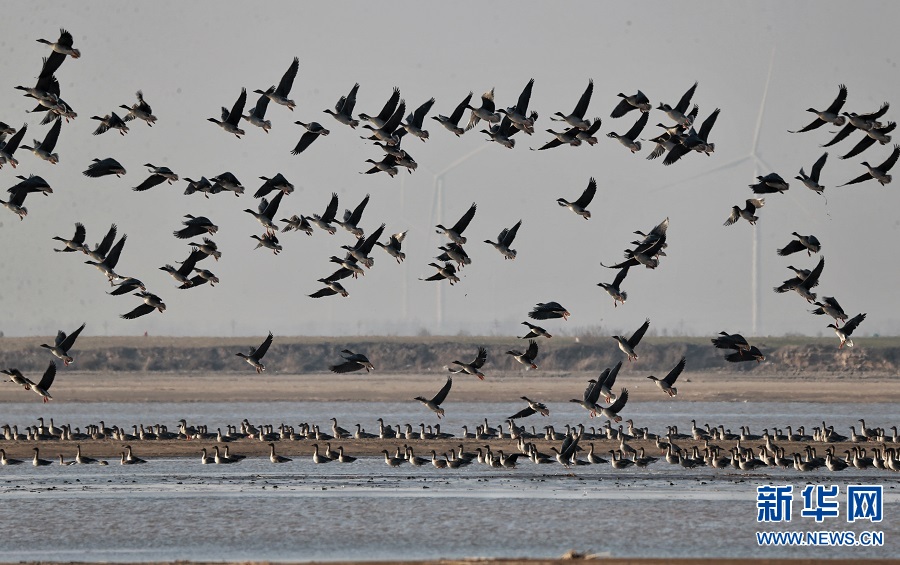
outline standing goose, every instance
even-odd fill
[[[64,244],[63,249],[54,249],[55,252],[69,252],[80,251],[85,252],[85,247],[86,230],[83,224],[78,221],[75,225],[75,234],[71,240],[67,240],[59,236],[55,236],[51,239],[63,242]]]
[[[470,108],[469,103],[473,95],[474,94],[470,91],[460,104],[457,105],[452,113],[449,117],[443,115],[431,116],[431,118],[437,121],[446,129],[458,137],[470,128],[462,128],[458,125],[466,108]]]
[[[355,83],[348,95],[340,98],[336,104],[334,110],[329,109],[325,109],[324,112],[332,116],[339,122],[349,126],[354,129],[359,125],[359,121],[353,118],[353,112],[355,107],[357,94],[359,87],[359,83]]]
[[[261,94],[254,107],[248,114],[241,117],[251,124],[262,129],[266,134],[271,128],[271,121],[265,119],[265,115],[270,99],[269,95],[274,93],[275,87],[273,86],[265,91],[257,90],[253,92]]]
[[[580,130],[588,130],[591,126],[590,120],[584,120],[585,115],[593,93],[593,80],[589,78],[589,83],[581,96],[574,109],[569,115],[563,115],[560,111],[553,114],[560,117],[556,119],[552,115],[550,119],[556,121],[563,121],[573,128]]]
[[[607,133],[607,137],[616,139],[633,153],[638,152],[641,148],[641,143],[638,139],[639,136],[649,120],[649,113],[643,113],[639,119],[635,123],[624,135],[620,135],[614,132]]]
[[[314,463],[319,464],[330,463],[333,459],[329,457],[324,454],[319,454],[319,448],[318,444],[313,444],[314,451],[312,457]]]
[[[26,149],[31,151],[38,157],[52,164],[56,164],[60,161],[57,153],[52,153],[57,143],[61,129],[62,119],[57,119],[42,141],[35,139],[33,146],[21,145],[21,149]]]
[[[439,419],[444,415],[444,409],[439,406],[446,398],[452,386],[452,377],[448,377],[446,382],[439,392],[433,396],[430,400],[420,396],[414,398],[422,403],[436,414]]]
[[[804,236],[799,234],[796,232],[791,232],[797,239],[793,240],[783,248],[777,250],[778,255],[785,256],[801,251],[806,250],[809,257],[813,253],[817,253],[821,250],[821,245],[818,239],[813,235]]]
[[[126,173],[126,169],[114,158],[108,158],[102,159],[95,158],[92,163],[82,174],[91,178],[98,178],[103,176],[114,175],[120,177]]]
[[[472,129],[477,125],[480,120],[484,120],[490,124],[495,124],[501,121],[501,115],[497,113],[494,99],[495,95],[494,88],[484,93],[481,97],[482,103],[479,108],[474,108],[468,105],[472,95],[471,91],[466,101],[466,107],[472,111],[467,125],[465,131]],[[454,116],[457,114],[454,111]]]
[[[275,447],[274,443],[267,443],[270,448],[270,453],[269,458],[272,463],[286,463],[293,461],[290,458],[276,454]]]
[[[247,96],[246,88],[242,88],[241,93],[230,111],[226,108],[222,106],[221,121],[214,118],[208,118],[207,120],[214,123],[223,129],[225,132],[233,134],[239,138],[246,132],[238,127],[238,125],[241,119]]]
[[[497,237],[497,241],[496,243],[490,240],[484,240],[484,242],[490,244],[502,254],[506,260],[514,260],[517,254],[516,250],[510,248],[517,234],[517,232],[523,221],[519,220],[515,225],[510,228],[504,228]]]
[[[535,359],[538,353],[538,343],[533,339],[529,341],[529,345],[525,352],[521,352],[517,350],[510,350],[505,353],[513,356],[513,358],[521,364],[526,366],[526,369],[537,369],[538,367],[534,362]]]
[[[665,378],[661,379],[651,375],[647,377],[655,382],[660,389],[671,397],[677,395],[677,390],[674,386],[677,379],[684,369],[686,360],[684,356],[683,356],[676,366],[669,372]]]
[[[464,245],[467,240],[462,234],[474,217],[478,206],[473,202],[470,207],[456,223],[451,228],[447,228],[440,224],[434,226],[439,229],[435,233],[444,233],[455,243],[459,245]]]
[[[809,311],[816,315],[824,315],[826,314],[834,318],[836,323],[847,320],[848,316],[834,297],[825,297],[821,303],[817,301],[813,303],[819,308]]]
[[[344,373],[356,371],[361,369],[365,369],[367,373],[371,370],[375,370],[374,366],[369,360],[366,355],[355,353],[348,349],[345,349],[340,352],[344,362],[337,365],[329,366],[329,370],[335,373]]]
[[[623,116],[634,109],[638,109],[645,114],[651,110],[652,106],[647,96],[642,91],[638,90],[636,94],[627,96],[622,93],[616,95],[622,99],[613,110],[610,115],[613,118],[618,118]]]
[[[117,278],[122,278],[114,270],[119,260],[121,252],[127,239],[127,234],[124,234],[116,243],[105,257],[100,261],[85,261],[85,264],[89,264],[94,266],[107,276],[110,282]]]
[[[530,323],[524,320],[521,324],[526,325],[529,329],[525,336],[520,336],[519,339],[529,339],[535,337],[542,336],[548,338],[552,338],[552,335],[548,333],[545,329],[539,326]]]
[[[863,182],[867,180],[874,179],[878,181],[882,186],[891,182],[892,177],[888,172],[896,163],[900,154],[900,145],[895,144],[893,151],[889,157],[880,165],[876,167],[872,167],[867,161],[861,162],[869,171],[839,186],[845,186]]]
[[[265,93],[266,96],[275,103],[285,106],[292,111],[295,107],[295,102],[288,97],[299,68],[299,57],[294,57],[293,61],[282,77],[277,87],[272,93]],[[255,93],[263,93],[256,89]]]
[[[127,122],[137,119],[145,121],[151,128],[157,120],[157,117],[152,114],[152,109],[148,103],[144,100],[142,90],[137,90],[136,95],[138,102],[132,106],[120,105],[120,108],[128,111],[123,120]]]
[[[731,214],[728,219],[724,222],[723,226],[729,226],[735,224],[742,218],[748,221],[751,225],[755,225],[759,218],[755,213],[757,209],[763,207],[765,203],[765,198],[761,199],[746,199],[744,209],[742,209],[738,206],[733,206]]]
[[[537,413],[541,414],[543,416],[549,416],[550,412],[546,405],[540,402],[533,401],[524,396],[520,397],[520,398],[528,403],[528,406],[506,419],[509,420],[515,420],[520,418],[524,418]]]
[[[571,315],[569,311],[557,302],[553,301],[554,302],[542,303],[537,303],[528,316],[533,319],[540,320],[562,318],[565,320]]]
[[[795,179],[799,180],[808,188],[819,194],[823,193],[825,187],[819,183],[820,174],[828,155],[826,151],[814,164],[809,175],[806,175],[802,167],[801,168],[799,174]]]
[[[617,335],[611,336],[618,342],[620,350],[626,354],[629,361],[637,360],[638,356],[634,350],[637,346],[649,327],[650,320],[648,317],[643,324],[627,339]]]
[[[433,105],[435,101],[433,97],[421,105],[412,113],[406,117],[406,124],[400,125],[408,133],[419,138],[424,142],[429,138],[429,132],[423,129],[424,118]]]
[[[849,347],[853,347],[853,341],[849,338],[853,332],[866,317],[866,313],[862,313],[855,316],[846,322],[843,327],[839,328],[834,324],[829,324],[827,327],[833,328],[840,341],[839,350],[846,344]]]
[[[150,176],[139,185],[133,188],[134,191],[144,191],[166,182],[167,182],[171,185],[174,181],[178,181],[179,177],[169,168],[164,166],[160,167],[157,167],[147,162],[144,166],[150,169]]]
[[[73,47],[73,38],[72,34],[61,27],[60,32],[60,36],[56,42],[51,42],[45,39],[36,39],[37,42],[48,45],[52,48],[53,52],[72,57],[74,59],[78,59],[81,55],[79,50]]]
[[[395,258],[398,264],[402,263],[406,255],[401,250],[402,244],[407,232],[405,231],[391,235],[388,244],[383,244],[377,241],[375,244],[382,248],[390,255]]]
[[[71,348],[83,329],[86,327],[84,323],[69,335],[60,330],[58,332],[53,346],[46,344],[41,344],[40,346],[49,350],[51,354],[63,361],[66,366],[75,361],[68,353]]]
[[[142,291],[133,294],[143,299],[144,303],[127,313],[119,316],[124,319],[134,319],[150,313],[157,309],[161,313],[165,311],[166,306],[160,297],[150,292]]]
[[[848,90],[844,84],[839,84],[839,92],[836,98],[826,110],[822,111],[815,110],[814,108],[809,108],[805,111],[816,114],[816,118],[811,123],[799,130],[795,131],[787,130],[791,133],[801,133],[811,131],[818,128],[826,123],[830,123],[837,127],[843,126],[845,122],[845,118],[839,114],[846,100]]]
[[[42,397],[42,402],[46,403],[52,398],[48,391],[54,380],[57,370],[55,361],[51,361],[50,364],[40,380],[37,384],[31,384],[30,389]]]
[[[627,299],[627,293],[621,290],[620,286],[627,274],[630,267],[626,266],[619,270],[612,283],[598,283],[597,285],[602,287],[614,300],[614,307],[617,307],[620,301],[624,306],[624,304]]]
[[[311,145],[313,142],[321,136],[323,137],[329,135],[330,131],[324,127],[319,123],[314,121],[306,123],[299,121],[295,121],[294,124],[303,126],[307,130],[301,137],[301,138],[291,152],[294,155],[298,155]]]
[[[476,357],[471,363],[466,363],[456,360],[451,363],[460,367],[458,370],[451,367],[445,367],[452,373],[464,373],[475,376],[480,380],[484,380],[485,376],[480,370],[486,361],[487,355],[487,350],[483,347],[479,347]]]
[[[588,185],[579,198],[573,202],[569,202],[563,198],[558,198],[557,201],[560,206],[566,207],[582,217],[586,220],[591,217],[591,212],[586,209],[593,199],[596,193],[597,187],[596,181],[592,176],[589,181]]]
[[[335,220],[338,206],[338,197],[337,193],[333,192],[330,201],[322,215],[314,214],[309,219],[311,223],[332,235],[336,232],[336,228],[330,224]]]
[[[187,227],[174,231],[173,234],[176,238],[183,239],[188,239],[200,235],[214,235],[218,230],[218,226],[214,224],[206,217],[196,217],[190,214],[183,216],[188,220],[181,222]]]
[[[262,359],[271,345],[273,340],[273,333],[270,331],[264,341],[256,348],[251,348],[249,354],[237,353],[234,355],[241,357],[246,360],[246,362],[253,366],[258,374],[266,369],[265,365],[262,363]]]

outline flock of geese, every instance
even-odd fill
[[[360,226],[370,195],[338,217],[338,195],[332,192],[322,214],[294,215],[276,221],[283,200],[294,192],[294,185],[280,172],[264,180],[252,197],[260,199],[257,206],[244,209],[261,225],[263,233],[251,235],[260,247],[278,254],[284,249],[277,235],[292,231],[334,235],[339,225],[356,239],[328,259],[338,269],[316,280],[322,285],[310,298],[349,297],[346,281],[363,277],[375,262],[373,250],[377,245],[400,264],[407,257],[402,250],[407,231],[396,232],[383,241],[385,222],[369,233]],[[642,150],[641,136],[655,108],[673,124],[658,123],[662,133],[648,140],[655,145],[647,158],[670,166],[694,153],[712,155],[716,147],[710,136],[720,111],[717,107],[700,121],[700,109],[692,101],[699,84],[695,82],[673,106],[663,102],[654,107],[644,92],[620,93],[610,118],[638,117],[629,128],[606,134],[634,154]],[[356,112],[358,82],[326,112],[342,127],[365,130],[364,138],[384,153],[380,160],[367,159],[371,167],[360,173],[396,175],[401,168],[414,173],[418,164],[402,144],[404,138],[430,139],[425,125],[436,99],[431,98],[407,113],[407,104],[396,87],[376,116]],[[37,40],[51,47],[33,87],[15,86],[38,105],[30,112],[44,115],[41,125],[51,124],[44,138],[30,146],[22,144],[28,123],[17,129],[0,121],[0,166],[19,167],[18,149],[26,149],[53,166],[61,160],[56,150],[64,123],[78,118],[72,106],[63,100],[56,73],[67,58],[81,58],[70,33],[62,29],[57,41]],[[491,141],[513,150],[517,134],[535,135],[539,114],[529,105],[535,81],[530,79],[511,107],[496,103],[494,88],[482,94],[479,107],[473,106],[471,91],[446,115],[429,116],[457,137],[477,128]],[[165,302],[139,279],[115,271],[127,239],[113,224],[101,241],[92,247],[87,241],[87,228],[77,221],[72,237],[54,236],[62,245],[59,253],[82,253],[107,278],[113,296],[134,295],[142,302],[120,317],[129,320],[166,310]],[[189,241],[190,253],[177,267],[170,263],[158,268],[172,276],[179,290],[221,284],[217,275],[202,266],[223,256],[213,238],[220,227],[207,217],[185,214],[173,237]],[[841,112],[848,90],[841,84],[837,99],[825,110],[808,109],[817,117],[795,133],[807,133],[827,124],[842,128],[826,146],[832,146],[859,131],[861,138],[841,159],[854,158],[873,146],[889,144],[895,123],[881,121],[890,105],[868,113]],[[289,96],[301,62],[295,57],[277,85],[251,91],[260,97],[246,115],[248,89],[242,88],[233,105],[207,120],[239,139],[246,134],[245,123],[269,132],[273,123],[266,116],[270,101],[293,112],[297,106]],[[774,289],[779,293],[794,291],[815,307],[812,314],[829,316],[841,347],[853,345],[851,334],[867,318],[864,312],[849,318],[833,295],[819,299],[813,290],[819,285],[825,262],[822,256],[812,269],[788,267],[795,275]],[[630,268],[656,269],[666,254],[668,217],[646,232],[634,231],[641,237],[624,250],[624,259],[604,266],[616,271],[612,281],[597,284],[612,298],[615,308],[626,303],[627,293],[622,286]],[[553,137],[534,150],[543,151],[564,146],[595,145],[602,119],[587,117],[595,86],[591,79],[571,112],[556,111],[551,117],[563,130],[545,129]],[[450,241],[438,248],[433,274],[420,280],[454,285],[461,282],[458,272],[473,262],[463,247],[469,243],[465,233],[478,211],[473,202],[452,226],[436,225],[435,229]],[[593,416],[599,414],[619,423],[629,391],[611,392],[620,363],[589,382],[579,402]],[[137,121],[152,127],[159,121],[140,90],[136,102],[92,119],[100,122],[93,135],[107,135],[114,130],[124,137]],[[446,367],[451,374],[435,395],[415,398],[440,418],[456,373],[485,379],[486,349],[480,347],[472,361],[455,360]],[[201,193],[207,198],[225,192],[240,196],[246,190],[234,174],[227,171],[212,177],[186,178],[185,194]],[[31,193],[53,194],[53,189],[41,176],[19,176],[3,205],[23,220],[27,217],[25,198]],[[538,369],[539,339],[552,337],[548,330],[525,320],[527,347],[512,347],[504,353],[527,369]],[[728,362],[763,361],[765,355],[738,333],[722,332],[712,341],[715,347],[734,351],[724,357]],[[53,360],[37,383],[14,368],[2,370],[13,382],[40,395],[45,403],[58,368]],[[850,185],[874,179],[883,185],[892,181],[889,172],[900,155],[900,146],[895,144],[892,154],[878,167],[862,162],[867,172],[843,184]],[[557,203],[587,221],[592,217],[589,207],[598,189],[593,177],[575,200],[558,197]],[[813,235],[794,232],[793,237],[777,255],[819,254],[824,245]],[[290,153],[300,156],[330,130],[310,119],[294,121],[305,131]],[[140,192],[179,181],[180,176],[167,167],[145,163],[150,175],[133,189]],[[336,373],[375,369],[365,354],[344,349],[330,370]],[[83,173],[88,178],[126,175],[126,168],[113,157],[95,158]],[[534,321],[567,320],[571,313],[557,301],[540,302],[526,315]],[[484,240],[510,261],[518,255],[512,247],[523,221],[502,229],[495,240]],[[611,336],[630,362],[638,360],[637,347],[650,326],[649,317],[631,336]],[[790,184],[773,170],[749,186],[755,194],[784,194]],[[58,359],[71,364],[71,350],[84,325],[71,333],[59,332],[54,345],[42,344]],[[733,225],[743,219],[754,225],[766,199],[747,199],[744,208],[735,205],[724,225]],[[822,175],[828,153],[814,163],[808,176],[801,167],[797,180],[817,194],[823,194]],[[684,357],[664,377],[648,376],[669,398],[677,395],[676,381],[687,366]],[[266,369],[263,359],[275,339],[271,331],[262,343],[247,353],[236,352],[260,374]],[[581,435],[572,433],[558,453],[572,457]],[[528,399],[530,413],[545,413],[546,406]],[[882,456],[896,464],[895,451],[883,450]],[[622,465],[630,464],[627,458],[612,459]],[[602,395],[609,406],[597,404]]]
[[[536,464],[558,463],[567,468],[583,465],[610,465],[614,468],[645,467],[662,460],[686,468],[706,467],[747,471],[764,468],[791,468],[804,472],[825,468],[833,472],[849,468],[900,471],[900,440],[896,425],[888,429],[867,427],[864,419],[859,419],[859,432],[851,425],[849,437],[840,434],[824,422],[806,435],[805,427],[767,430],[755,435],[744,425],[738,433],[709,423],[699,427],[692,419],[690,434],[679,433],[676,426],[668,426],[665,434],[653,434],[646,428],[636,428],[632,420],[614,427],[609,419],[600,428],[566,425],[565,431],[557,432],[552,425],[543,427],[543,432],[517,425],[515,420],[536,413],[546,415],[546,406],[528,400],[529,406],[506,420],[506,426],[491,427],[486,419],[472,429],[463,425],[461,435],[442,432],[439,424],[432,427],[421,423],[417,432],[411,424],[390,426],[378,418],[378,433],[368,433],[357,423],[355,433],[339,426],[336,418],[331,418],[331,434],[321,431],[318,425],[305,423],[295,427],[287,424],[254,426],[247,420],[212,433],[203,425],[193,426],[180,419],[177,433],[161,425],[132,425],[132,434],[117,426],[89,425],[84,432],[67,425],[45,425],[43,419],[20,435],[17,426],[2,425],[3,441],[10,447],[23,440],[45,445],[54,441],[74,442],[75,456],[70,460],[58,454],[59,465],[89,464],[108,465],[106,459],[84,455],[79,441],[99,448],[109,441],[128,442],[119,453],[121,465],[143,464],[148,461],[134,455],[130,443],[148,441],[213,441],[213,446],[199,448],[202,464],[236,464],[248,456],[230,452],[231,445],[248,447],[255,441],[268,447],[268,459],[275,464],[292,462],[292,458],[276,453],[276,442],[317,442],[310,445],[312,463],[352,463],[359,458],[346,454],[342,445],[332,450],[332,442],[363,440],[359,448],[373,441],[380,447],[399,440],[408,442],[391,450],[381,449],[386,464],[391,467],[432,465],[437,468],[460,468],[477,462],[491,467],[513,468],[524,459]],[[40,458],[40,447],[35,445],[30,463],[37,467],[54,465],[55,461]],[[29,460],[12,458],[0,447],[0,465],[28,464]],[[430,458],[417,457],[414,449],[441,446],[445,449],[452,444],[446,452],[430,449]],[[478,447],[469,452],[458,441],[478,442]],[[825,444],[824,457],[819,457],[815,444]],[[658,450],[660,457],[647,455],[647,450]],[[801,450],[787,453],[788,447]]]

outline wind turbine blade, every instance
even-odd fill
[[[652,193],[660,192],[664,190],[714,174],[718,172],[735,168],[744,163],[753,159],[752,155],[743,156],[722,165],[687,178],[678,180],[667,184],[653,191]]]
[[[755,156],[757,152],[759,136],[766,103],[767,96],[771,80],[774,64],[775,52],[775,48],[773,45],[770,58],[770,63],[764,90],[755,128],[752,147],[751,154]]]

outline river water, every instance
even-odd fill
[[[307,456],[276,467],[261,457],[226,466],[202,465],[195,459],[155,459],[142,466],[0,467],[0,561],[300,560],[460,558],[467,557],[556,557],[571,549],[617,556],[686,557],[888,557],[896,555],[900,533],[900,481],[895,473],[877,470],[801,473],[791,470],[741,471],[681,468],[661,461],[645,469],[614,470],[608,465],[573,468],[520,462],[519,468],[498,470],[479,465],[443,471],[430,466],[389,468],[381,458],[365,457],[352,464],[315,465]],[[314,422],[329,430],[332,415],[347,429],[358,421],[371,430],[379,416],[392,423],[435,423],[431,413],[414,404],[369,403],[348,407],[347,403],[60,404],[2,404],[0,423],[31,425],[38,415],[80,427],[104,419],[107,425],[161,422],[173,427],[179,418],[214,428],[246,418],[255,423]],[[735,429],[748,424],[756,434],[764,428],[820,424],[823,419],[845,435],[861,416],[869,426],[894,426],[884,417],[897,414],[893,406],[869,404],[643,402],[627,415],[657,433],[672,423],[689,432],[691,419]],[[755,531],[882,531],[885,546],[844,548],[758,547]],[[848,523],[843,495],[848,485],[875,484],[884,485],[884,521]],[[463,423],[473,427],[487,416],[493,426],[520,407],[514,403],[458,403],[449,405],[443,428],[458,434]],[[790,523],[757,524],[756,487],[765,485],[793,485],[794,505]],[[840,516],[820,522],[801,516],[801,491],[807,482],[840,486]],[[522,420],[527,425],[599,424],[575,404],[555,407],[551,418]]]

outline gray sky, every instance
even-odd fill
[[[749,158],[772,51],[775,64],[759,133],[758,157],[788,180],[813,164],[836,128],[827,126],[803,135],[786,133],[810,123],[807,107],[827,108],[842,82],[850,89],[844,111],[871,112],[900,91],[895,28],[900,9],[896,2],[866,2],[866,30],[855,33],[847,24],[848,4],[839,2],[657,3],[638,9],[619,3],[482,2],[426,3],[29,2],[5,5],[0,62],[0,120],[17,126],[29,122],[28,143],[48,130],[13,85],[32,85],[49,50],[34,39],[57,39],[59,26],[70,30],[83,57],[65,61],[57,73],[63,97],[79,115],[62,129],[55,167],[21,150],[19,168],[0,171],[3,190],[15,184],[14,174],[41,174],[54,186],[53,196],[29,195],[25,222],[1,209],[0,330],[9,336],[49,334],[87,322],[85,335],[136,334],[204,335],[418,333],[516,334],[535,302],[558,300],[573,313],[568,322],[550,321],[547,329],[633,331],[649,315],[654,330],[701,336],[727,329],[751,334],[750,224],[722,227],[731,206],[750,198],[755,162]],[[817,335],[831,331],[796,293],[777,295],[770,289],[789,277],[788,263],[812,269],[818,258],[776,256],[793,231],[818,235],[827,259],[818,294],[837,297],[849,315],[870,313],[858,334],[898,334],[900,324],[895,295],[898,186],[868,183],[833,188],[864,172],[863,159],[878,165],[892,146],[875,146],[856,158],[840,161],[860,135],[832,147],[822,175],[828,202],[793,180],[787,195],[770,195],[759,214],[761,298],[759,333]],[[322,112],[359,81],[357,112],[377,113],[395,85],[412,109],[434,95],[433,113],[448,114],[466,94],[496,88],[498,106],[510,106],[531,77],[536,80],[530,106],[541,114],[534,137],[518,134],[514,151],[489,143],[474,130],[458,139],[428,118],[429,142],[403,141],[420,166],[413,175],[360,175],[366,158],[380,159],[380,150]],[[548,140],[551,113],[571,111],[590,77],[596,84],[588,115],[603,117],[602,133],[627,131],[637,116],[609,119],[618,92],[644,91],[654,103],[674,103],[696,79],[701,116],[723,109],[711,136],[717,151],[712,157],[692,153],[670,168],[646,159],[649,144],[636,156],[604,136],[598,145],[530,152]],[[375,267],[359,280],[346,282],[350,298],[308,299],[334,267],[327,258],[354,239],[349,233],[284,234],[282,255],[253,249],[260,226],[243,208],[254,208],[258,177],[282,172],[298,189],[283,200],[278,217],[322,212],[332,191],[339,193],[341,211],[372,195],[361,225],[369,232],[385,221],[387,233],[409,230],[402,267],[377,248]],[[84,223],[92,246],[114,221],[129,237],[117,271],[143,280],[169,307],[131,322],[118,318],[140,302],[134,297],[109,297],[105,278],[77,255],[53,253],[51,236],[71,237],[76,220]],[[221,285],[181,291],[159,266],[186,258],[189,246],[171,236],[185,213],[208,216],[219,225],[220,262],[201,263],[221,277]],[[274,125],[268,135],[248,124],[241,141],[205,121],[233,103],[240,92],[277,83],[295,55],[301,62],[292,93],[296,111],[270,103],[267,115]],[[474,200],[479,206],[466,247],[473,260],[458,286],[443,286],[444,324],[437,327],[436,284],[416,280],[434,273],[427,265],[445,238],[434,233],[434,223],[453,224]],[[598,263],[618,261],[636,229],[645,230],[670,217],[668,256],[657,270],[632,269],[623,286],[630,298],[619,309],[596,283],[615,276]],[[145,162],[168,166],[184,178],[232,171],[248,189],[244,195],[184,196],[185,181],[139,193],[129,190],[146,178]],[[97,123],[88,118],[132,103],[139,88],[159,119],[155,128],[132,122],[130,134],[90,135]],[[576,198],[593,175],[600,186],[587,222],[555,204],[556,197]],[[516,261],[508,261],[484,242],[521,218]],[[317,120],[333,132],[296,157],[289,153],[303,131],[293,120]],[[94,157],[116,157],[129,171],[123,178],[90,179],[80,175]],[[484,147],[444,176],[445,198],[438,218],[434,197],[435,172]],[[658,133],[652,124],[669,119],[654,109],[644,139]],[[746,157],[732,168],[708,172]]]

